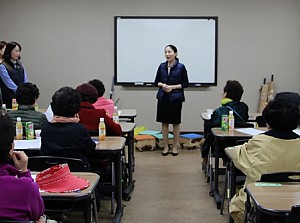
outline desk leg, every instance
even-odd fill
[[[217,209],[219,209],[221,208],[221,204],[222,198],[219,192],[218,186],[219,172],[219,155],[220,141],[219,139],[215,137],[215,160],[214,183],[214,189],[213,194],[217,207]]]
[[[124,206],[122,204],[122,167],[121,154],[121,150],[116,153],[115,167],[116,177],[116,194],[117,206],[115,214],[113,218],[113,223],[117,223],[121,222],[121,219],[123,214],[123,210]]]
[[[233,163],[231,159],[229,162],[230,162],[230,179],[229,183],[230,191],[229,202],[232,199],[235,194],[236,188],[236,168]],[[234,222],[233,218],[229,215],[229,223],[234,223]]]
[[[128,201],[132,198],[131,197],[130,195],[133,190],[135,181],[133,179],[133,165],[134,150],[133,131],[132,131],[128,134],[127,138],[128,150],[128,167],[127,165],[128,171],[128,184],[126,188],[124,189],[123,194],[124,200]]]
[[[84,216],[85,222],[85,223],[89,223],[93,222],[91,220],[91,197],[89,197],[89,198],[85,200]]]

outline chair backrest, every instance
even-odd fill
[[[257,116],[255,120],[255,121],[259,127],[266,127],[266,123],[263,117],[264,116]]]
[[[67,163],[69,165],[70,171],[77,172],[83,172],[88,171],[88,166],[80,159],[64,157],[48,156],[32,156],[34,157],[29,157],[28,164],[28,168],[33,171],[41,171],[46,169],[52,166],[59,164]]]
[[[289,213],[287,222],[290,223],[294,223],[298,222],[296,223],[300,222],[300,205],[296,205],[292,206],[290,214]]]
[[[277,172],[262,174],[260,181],[263,182],[300,182],[300,172],[292,171],[288,172]]]
[[[251,128],[255,127],[253,123],[241,122],[237,122],[235,125],[235,127],[246,128]]]
[[[24,221],[16,220],[18,221],[14,220],[4,220],[0,219],[0,223],[33,223],[36,221]]]

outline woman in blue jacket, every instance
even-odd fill
[[[156,121],[162,123],[162,127],[163,141],[164,146],[162,154],[164,156],[168,155],[169,150],[168,143],[169,124],[173,124],[173,129],[174,141],[172,149],[172,155],[177,157],[178,153],[177,146],[178,146],[179,140],[181,117],[182,104],[185,100],[184,92],[184,88],[188,87],[189,82],[188,80],[187,71],[183,63],[179,63],[177,56],[177,48],[173,45],[167,45],[164,50],[165,54],[166,62],[160,64],[158,68],[155,80],[155,85],[159,88],[156,97],[158,99],[157,108],[157,114]]]

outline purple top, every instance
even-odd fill
[[[12,220],[36,220],[43,215],[44,211],[44,204],[40,194],[38,185],[33,180],[29,171],[22,173],[14,167],[8,164],[0,164],[0,218]]]

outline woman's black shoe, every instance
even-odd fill
[[[172,152],[173,157],[174,156],[177,156],[178,155],[178,151],[177,153]]]
[[[168,152],[164,153],[165,152],[162,152],[162,156],[167,156],[168,154]]]

